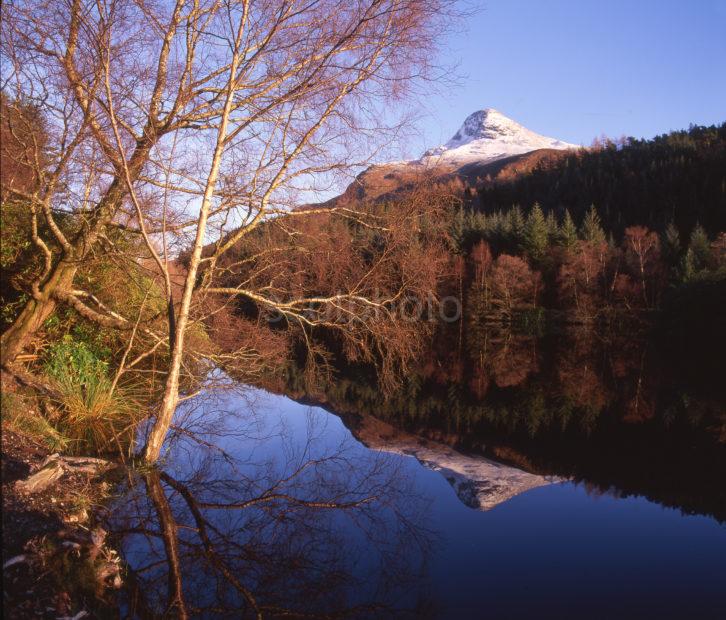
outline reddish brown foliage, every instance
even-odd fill
[[[579,241],[572,250],[566,253],[559,270],[557,282],[559,295],[563,307],[574,307],[583,318],[592,318],[606,301],[608,290],[606,276],[610,257],[610,253],[606,243],[595,243]]]
[[[726,267],[726,232],[721,232],[713,242],[711,245],[712,257],[715,268]]]
[[[0,187],[4,200],[8,191],[12,189],[27,194],[32,193],[39,182],[37,171],[43,164],[46,137],[42,121],[37,110],[29,106],[14,102],[9,102],[5,96],[0,96]]]
[[[336,343],[334,348],[351,361],[377,362],[382,364],[382,375],[393,376],[402,372],[407,362],[413,359],[431,325],[427,320],[430,311],[438,319],[435,303],[429,311],[429,301],[435,298],[442,275],[452,267],[444,245],[443,231],[437,226],[423,221],[433,208],[429,202],[423,206],[416,203],[399,204],[395,210],[386,211],[383,207],[369,206],[370,212],[350,218],[334,212],[303,216],[297,214],[272,220],[244,239],[217,264],[216,280],[224,286],[262,292],[269,303],[250,295],[240,294],[240,310],[248,316],[276,317],[275,330],[286,329],[290,340],[300,339],[320,362],[328,355],[321,343]],[[293,302],[303,318],[283,313]],[[464,262],[460,264],[461,275],[455,282],[463,277]],[[302,336],[301,327],[310,333]]]
[[[492,262],[492,254],[488,243],[481,239],[471,250],[470,256],[473,266],[473,282],[478,291],[484,290],[486,284],[485,279],[489,272]]]
[[[659,236],[644,226],[632,226],[625,229],[623,245],[625,267],[639,288],[639,302],[648,307],[654,304],[663,286],[666,270],[661,259]],[[635,299],[631,299],[629,305],[635,305]],[[623,289],[628,290],[629,286],[622,286]]]
[[[539,290],[540,276],[539,272],[534,272],[524,260],[518,257],[502,254],[494,262],[491,273],[491,304],[505,315],[509,315],[514,309],[524,307],[536,305]]]
[[[519,338],[512,340],[505,340],[490,361],[494,381],[498,387],[508,387],[520,385],[533,373],[539,368],[533,339]]]
[[[490,383],[490,379],[489,375],[482,364],[477,364],[473,372],[469,382],[469,387],[473,395],[478,399],[483,399],[488,391]]]
[[[597,340],[589,331],[574,338],[563,348],[556,365],[562,393],[576,405],[598,411],[608,402],[609,396],[602,374],[595,364]]]

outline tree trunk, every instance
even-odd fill
[[[54,310],[57,304],[55,295],[57,291],[66,291],[70,289],[77,269],[75,265],[64,262],[60,262],[55,268],[49,280],[42,286],[40,299],[31,298],[13,323],[0,337],[0,365],[4,367],[11,365]]]
[[[224,110],[220,120],[215,147],[208,175],[197,221],[195,239],[185,279],[177,321],[170,321],[169,327],[171,355],[165,386],[164,395],[159,411],[148,438],[143,453],[144,460],[148,463],[152,464],[158,461],[163,443],[173,418],[179,399],[179,380],[184,351],[185,332],[187,327],[194,289],[201,260],[211,203],[218,178],[223,152],[226,142],[227,130],[234,92],[234,82],[239,61],[238,51],[243,30],[242,21],[237,33],[236,50],[231,63]]]
[[[49,278],[41,288],[41,295],[39,299],[31,298],[27,303],[14,323],[0,336],[0,366],[6,367],[12,364],[55,308],[58,299],[56,294],[68,291],[72,288],[73,280],[79,266],[94,246],[105,227],[112,219],[123,198],[125,186],[118,176],[111,184],[95,209],[95,220],[72,241],[73,251],[58,262]],[[149,140],[136,149],[129,165],[131,181],[136,179],[152,145]]]
[[[181,364],[181,357],[183,353],[183,344],[175,343],[172,352],[168,375],[166,379],[163,399],[155,420],[146,442],[143,453],[145,461],[149,463],[155,463],[159,458],[165,437],[171,424],[178,402],[179,379]]]

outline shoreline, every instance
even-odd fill
[[[32,492],[16,485],[39,471],[53,456],[48,449],[24,434],[2,428],[3,553],[3,611],[6,618],[101,618],[111,616],[115,607],[115,592],[121,585],[121,564],[116,551],[108,546],[105,530],[99,525],[104,503],[109,497],[111,486],[107,479],[108,473],[65,470],[45,488]]]

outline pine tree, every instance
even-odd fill
[[[607,233],[607,243],[610,250],[615,250],[617,246],[615,239],[615,238],[612,232]]]
[[[695,276],[697,272],[696,264],[693,251],[689,248],[686,252],[683,258],[681,268],[681,279],[683,282],[687,282]]]
[[[600,219],[594,205],[591,206],[583,221],[581,229],[581,236],[585,241],[593,243],[603,243],[606,241],[606,237],[601,225]]]
[[[675,226],[672,222],[667,225],[663,238],[663,242],[662,245],[664,252],[673,256],[679,255],[681,251],[681,247],[680,234]]]
[[[547,224],[541,208],[539,204],[535,203],[527,219],[524,230],[523,241],[523,247],[525,251],[532,260],[537,261],[544,257],[548,247],[548,235]]]
[[[691,259],[693,263],[693,267],[696,272],[703,270],[709,265],[711,257],[711,246],[707,235],[701,224],[696,224],[691,234],[689,242],[689,251],[692,255]]]
[[[514,249],[521,246],[524,240],[525,225],[525,221],[520,205],[514,205],[508,214],[508,225],[507,227],[508,239]]]
[[[667,227],[662,237],[661,245],[663,257],[671,272],[675,271],[679,263],[681,252],[681,246],[680,235],[677,229],[672,222]]]
[[[566,210],[559,233],[559,244],[568,249],[574,247],[578,240],[578,235],[577,228],[568,210]]]
[[[504,242],[508,239],[510,228],[510,224],[508,215],[506,216],[499,210],[492,215],[492,228],[493,236],[497,243],[500,244]]]
[[[478,237],[486,236],[487,228],[487,219],[484,213],[473,212],[472,215],[472,230],[475,236]]]
[[[549,244],[553,244],[557,242],[559,233],[559,225],[556,217],[553,211],[549,210],[545,218]]]
[[[449,245],[453,253],[457,254],[461,252],[464,244],[465,231],[466,225],[466,217],[464,209],[459,209],[452,219],[449,231]]]

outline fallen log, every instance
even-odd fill
[[[16,482],[15,486],[19,491],[27,493],[35,493],[43,491],[63,476],[64,473],[83,473],[96,476],[113,465],[110,462],[99,458],[62,456],[56,453],[47,457],[38,470],[27,478]]]

